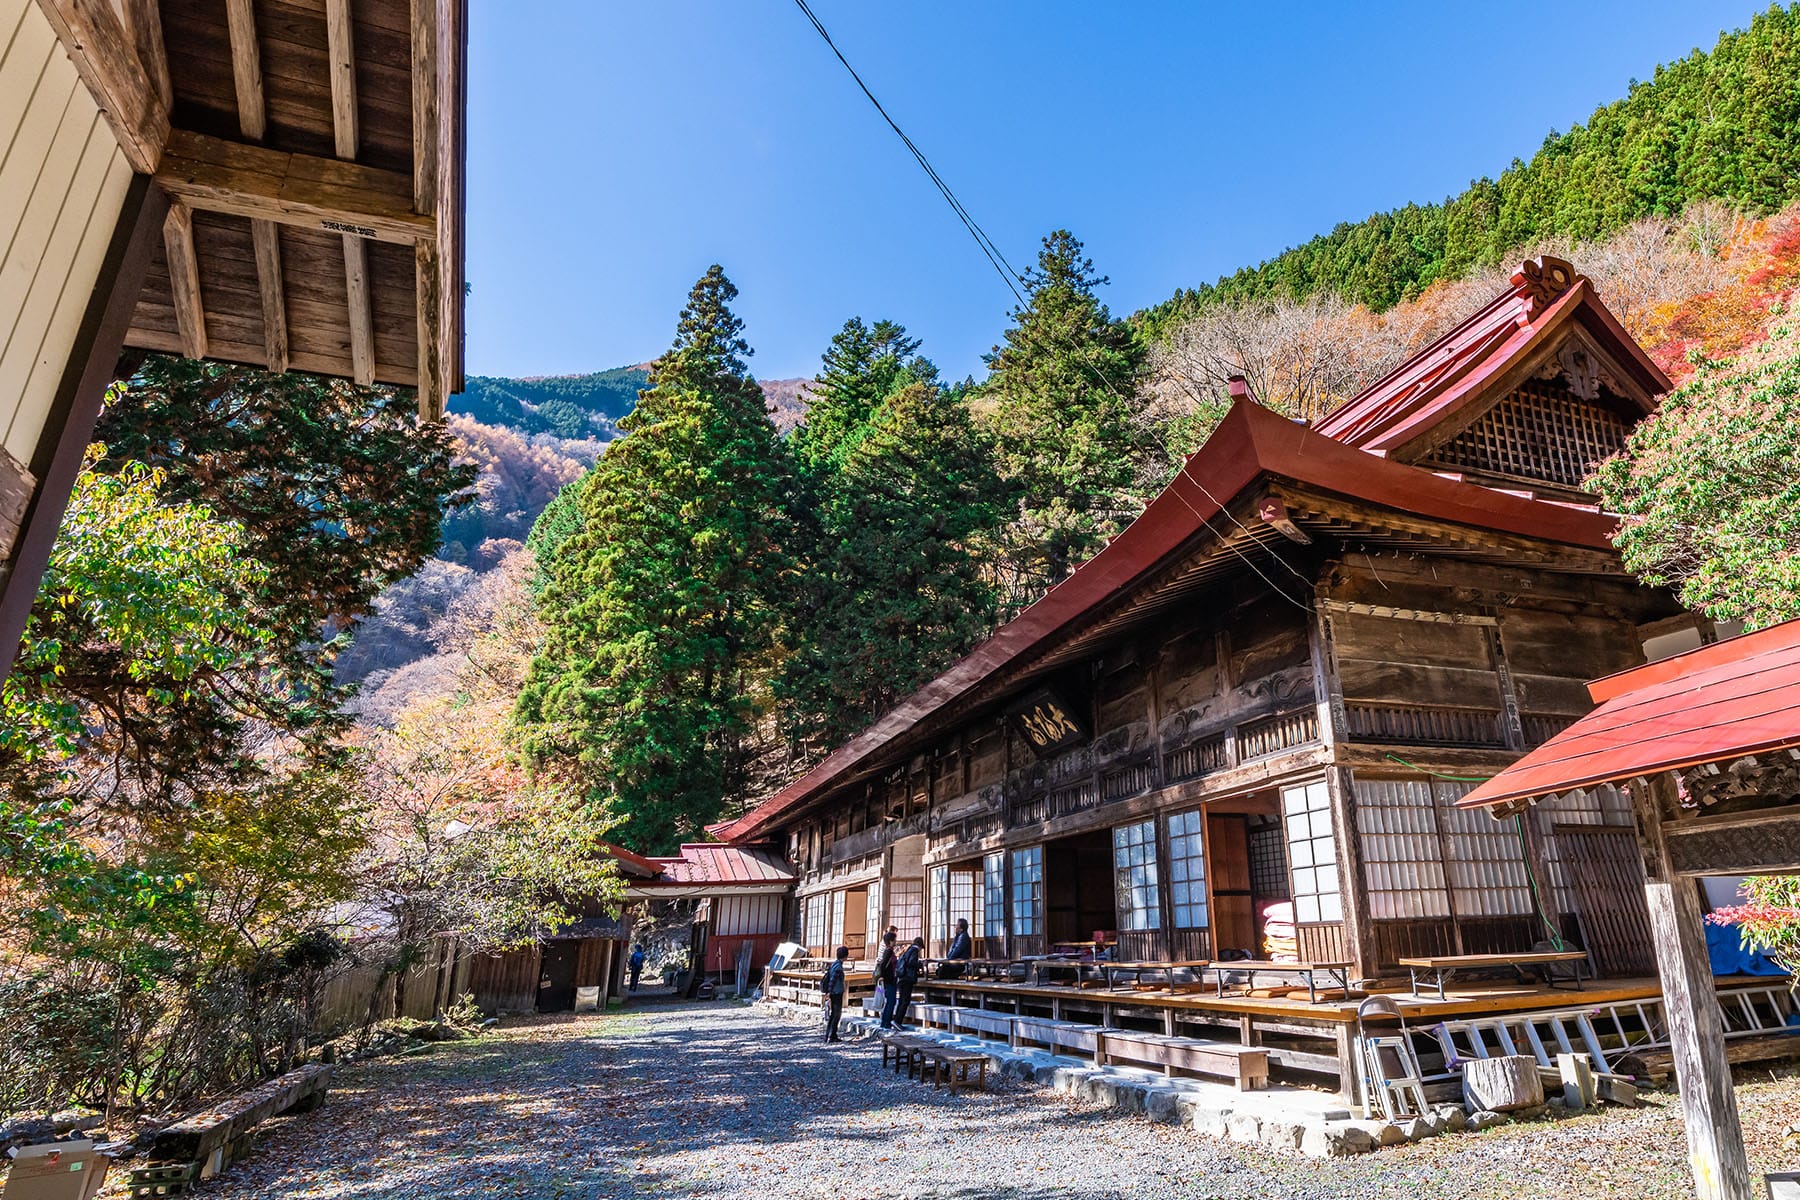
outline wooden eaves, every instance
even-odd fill
[[[124,343],[130,347],[415,387],[422,419],[440,417],[447,396],[461,387],[464,37],[465,0],[225,0],[126,0],[123,17],[106,0],[38,0],[135,170],[151,177],[170,202],[160,252],[153,257]]]

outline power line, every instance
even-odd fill
[[[1017,283],[1019,275],[916,144],[895,121],[836,44],[806,0],[794,2],[874,108],[923,169],[1013,295],[1022,313],[1029,306]],[[1186,497],[1180,497],[1211,535],[1246,564],[1275,594],[1305,610],[1306,606],[1288,594],[1271,579],[1226,535],[1221,533]],[[1069,340],[1066,346],[1095,379],[1121,403],[1131,403],[1090,360],[1086,348]],[[1236,517],[1198,479],[1193,481],[1231,522],[1260,545]],[[1276,552],[1267,550],[1273,559],[1306,585],[1311,582]]]
[[[896,123],[837,46],[824,26],[805,0],[794,0],[798,7],[882,118],[899,138],[931,180],[997,272],[1022,308],[1026,302],[1015,281],[1016,273],[997,246],[968,212],[945,181],[914,142]]]

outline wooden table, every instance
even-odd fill
[[[1350,990],[1348,972],[1354,964],[1347,962],[1284,962],[1268,960],[1237,960],[1229,961],[1211,960],[1204,964],[1205,968],[1214,972],[1219,996],[1225,996],[1225,975],[1230,972],[1243,972],[1246,976],[1246,989],[1253,988],[1256,974],[1292,974],[1304,978],[1308,991],[1309,1003],[1317,1003],[1317,978],[1320,974],[1332,981],[1347,994]]]
[[[1413,996],[1420,996],[1419,984],[1421,979],[1435,982],[1439,1000],[1446,1000],[1445,985],[1459,970],[1488,971],[1511,968],[1523,982],[1532,982],[1527,970],[1533,968],[1548,988],[1557,986],[1549,967],[1556,964],[1568,964],[1573,968],[1574,990],[1580,990],[1582,981],[1581,967],[1588,957],[1586,951],[1566,950],[1399,958],[1398,963],[1410,971]]]
[[[1084,969],[1097,967],[1104,964],[1088,960],[1072,958],[1043,957],[1024,960],[1029,963],[1034,986],[1043,986],[1045,973],[1054,970],[1070,970],[1074,975],[1075,986],[1080,987],[1084,981],[1083,973]]]
[[[1173,975],[1176,970],[1198,970],[1203,974],[1210,960],[1164,962],[1154,961],[1130,962],[1117,962],[1103,961],[1096,964],[1107,981],[1108,989],[1115,990],[1120,975],[1131,974],[1134,984],[1141,983],[1145,973],[1161,972],[1164,976],[1167,989],[1172,993],[1177,989]]]

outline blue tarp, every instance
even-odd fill
[[[1759,951],[1750,950],[1743,946],[1739,929],[1734,925],[1719,925],[1708,922],[1705,927],[1712,973],[1716,976],[1747,975],[1782,975],[1787,973]]]

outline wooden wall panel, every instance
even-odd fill
[[[11,36],[0,49],[0,257],[0,448],[27,471],[39,457],[39,440],[66,367],[131,180],[131,172],[106,123],[37,5],[29,0],[0,0],[0,32]],[[9,542],[13,531],[0,528],[0,542]]]
[[[1345,961],[1351,958],[1342,923],[1304,924],[1297,926],[1297,939],[1300,959],[1310,961]]]
[[[540,947],[533,945],[501,953],[476,955],[470,963],[468,988],[475,998],[475,1003],[485,1011],[531,1012],[536,1010],[541,954]]]

